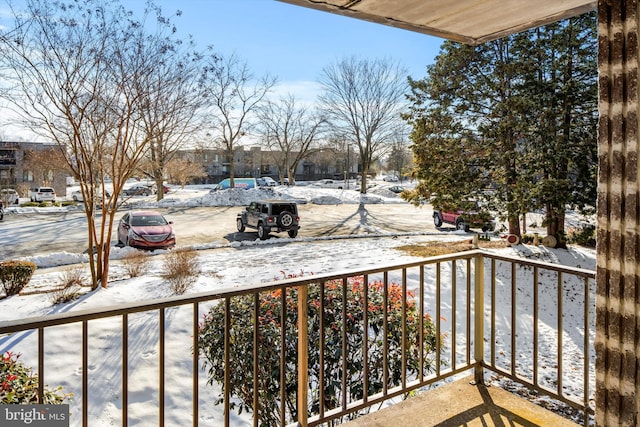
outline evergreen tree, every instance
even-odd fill
[[[547,234],[556,237],[560,246],[564,246],[565,212],[567,207],[577,208],[584,212],[594,209],[596,196],[597,154],[596,134],[597,116],[597,47],[595,14],[587,14],[533,30],[521,36],[522,50],[519,55],[524,65],[524,93],[529,102],[529,111],[526,121],[531,124],[532,131],[527,138],[532,169],[530,173],[536,184],[534,197],[545,209]]]
[[[588,14],[475,47],[445,41],[434,64],[427,68],[427,77],[418,81],[410,80],[412,106],[405,118],[413,127],[412,138],[418,177],[422,181],[410,198],[415,204],[432,197],[435,205],[445,196],[457,204],[469,198],[484,199],[486,205],[503,214],[508,223],[509,233],[521,235],[519,219],[526,212],[545,206],[547,233],[556,237],[559,244],[564,245],[564,217],[566,205],[583,209],[594,206],[596,179],[596,127],[597,113],[595,105],[597,93],[595,14]]]

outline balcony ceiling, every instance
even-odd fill
[[[279,0],[284,2],[382,24],[474,45],[594,10],[598,0]]]

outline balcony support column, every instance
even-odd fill
[[[638,108],[638,33],[639,21],[638,0],[598,0],[598,32],[599,104],[598,149],[599,166],[597,212],[596,327],[595,347],[596,355],[596,426],[635,426],[639,424],[640,394],[640,177],[638,171],[638,154],[640,143]]]

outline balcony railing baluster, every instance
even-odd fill
[[[165,308],[159,308],[159,349],[159,358],[158,362],[159,366],[159,392],[158,396],[159,404],[159,418],[158,427],[164,427],[165,423],[165,364],[166,360],[165,355],[165,341],[166,337],[165,320]]]
[[[474,349],[474,362],[476,366],[474,373],[474,379],[477,384],[484,384],[484,372],[483,368],[484,364],[484,323],[485,317],[484,312],[485,308],[484,299],[484,261],[482,255],[476,255],[475,262],[474,280],[475,284],[474,289],[474,341],[473,345]],[[468,271],[470,271],[470,264],[467,264]]]

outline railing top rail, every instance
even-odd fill
[[[519,257],[497,254],[484,250],[475,250],[471,252],[481,252],[486,257],[516,263],[522,265],[543,267],[545,269],[555,271],[559,271],[588,278],[594,279],[596,273],[592,270],[574,267],[535,260],[531,260]]]
[[[549,270],[561,271],[580,276],[591,278],[595,278],[595,272],[588,270],[497,254],[481,249],[477,249],[468,251],[430,257],[417,261],[403,264],[387,265],[371,268],[313,275],[291,278],[265,283],[229,288],[224,288],[211,291],[151,300],[146,300],[130,303],[29,318],[0,322],[0,334],[4,334],[43,327],[49,327],[89,320],[112,317],[128,314],[157,310],[166,308],[198,303],[253,293],[298,286],[306,286],[310,284],[350,277],[376,274],[390,271],[408,269],[433,264],[463,259],[470,259],[480,255],[487,258],[492,258],[524,265],[539,266]]]

